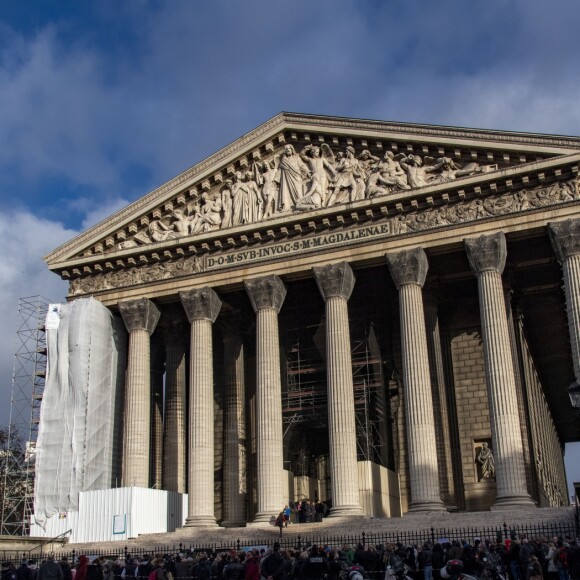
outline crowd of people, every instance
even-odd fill
[[[483,541],[476,537],[472,543],[465,541],[427,541],[422,546],[387,543],[371,546],[361,544],[350,546],[309,545],[303,549],[282,549],[277,541],[270,548],[260,547],[222,552],[193,551],[135,558],[127,554],[123,559],[100,557],[92,558],[82,554],[74,563],[65,558],[58,561],[51,555],[38,566],[34,561],[23,560],[17,568],[10,561],[2,564],[1,580],[311,580],[444,580],[450,577],[458,580],[465,574],[484,580],[580,580],[580,547],[576,541],[567,538],[533,539],[522,537],[499,542]]]

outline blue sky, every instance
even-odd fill
[[[580,34],[580,3],[576,0],[489,0],[485,2],[401,2],[393,0],[134,0],[130,1],[0,0],[0,236],[0,311],[6,331],[0,337],[0,389],[4,410],[8,407],[17,298],[41,293],[54,301],[63,299],[66,285],[47,271],[40,257],[70,237],[144,194],[281,111],[289,111],[460,126],[580,135]],[[580,452],[567,453],[571,479],[580,480]]]

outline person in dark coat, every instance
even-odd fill
[[[1,580],[16,580],[16,573],[14,567],[11,562],[7,561],[2,564],[1,575]]]
[[[61,568],[59,564],[55,562],[55,558],[53,554],[48,556],[48,557],[46,562],[42,564],[38,572],[37,576],[38,580],[63,580],[63,573]]]
[[[32,574],[31,570],[28,565],[28,560],[22,560],[21,564],[15,571],[17,580],[32,580]]]
[[[570,543],[570,547],[568,550],[567,558],[568,570],[570,580],[580,580],[580,547],[577,540]]]

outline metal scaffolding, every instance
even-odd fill
[[[286,467],[296,475],[307,475],[314,476],[320,457],[328,457],[327,428],[328,421],[325,334],[325,323],[319,308],[305,308],[304,304],[317,304],[316,299],[320,300],[315,287],[311,285],[302,287],[299,292],[287,298],[281,336],[284,344],[284,385],[282,397],[282,416]],[[383,361],[377,339],[377,305],[381,302],[373,294],[374,287],[367,283],[362,290],[366,292],[363,307],[349,311],[351,342],[351,356],[358,459],[371,461],[384,465],[388,462],[388,412],[389,398],[383,374]]]
[[[49,301],[41,296],[33,296],[19,299],[16,339],[13,370],[10,420],[0,453],[0,474],[2,485],[0,533],[4,535],[28,535],[33,508],[35,453],[41,405],[47,369],[47,349],[45,329],[45,322]]]

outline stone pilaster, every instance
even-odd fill
[[[191,326],[190,339],[190,366],[189,370],[190,384],[189,409],[189,472],[188,495],[189,514],[185,525],[193,527],[217,526],[214,514],[214,412],[212,326],[221,308],[221,302],[216,293],[208,287],[178,293]]]
[[[422,511],[445,510],[440,495],[437,452],[435,434],[434,416],[422,292],[428,267],[427,258],[422,247],[386,255],[391,274],[399,292],[403,371],[403,380],[405,399],[406,430],[408,445],[409,476],[411,491],[411,499],[409,511]]]
[[[119,303],[119,310],[129,334],[129,343],[125,393],[125,418],[123,438],[123,453],[122,486],[127,487],[149,487],[151,402],[150,336],[155,329],[159,318],[159,310],[149,299],[143,298]]]
[[[505,236],[501,231],[497,233],[464,240],[468,258],[472,271],[477,275],[486,380],[488,391],[490,415],[492,431],[492,442],[496,472],[496,493],[495,508],[511,508],[521,505],[530,506],[534,505],[526,489],[526,478],[514,371],[501,275],[503,271],[507,254]]]
[[[163,315],[160,324],[162,328],[165,344],[166,368],[165,395],[165,418],[163,442],[164,456],[163,483],[163,489],[180,493],[186,493],[186,375],[187,371],[186,352],[186,339],[188,331],[185,321],[176,312],[168,312]]]
[[[267,522],[272,515],[277,515],[283,507],[286,500],[283,495],[283,450],[281,388],[281,378],[279,344],[278,315],[286,295],[286,289],[281,279],[275,276],[266,276],[259,278],[245,281],[245,286],[256,315],[257,330],[256,371],[256,420],[257,442],[257,486],[258,510],[255,518],[255,522]]]
[[[236,527],[244,525],[246,521],[246,493],[247,489],[246,450],[245,395],[244,370],[244,347],[242,337],[242,324],[241,317],[235,314],[231,314],[225,319],[224,352],[225,407],[224,448],[224,521],[222,525],[228,527]]]
[[[580,218],[549,223],[549,232],[552,244],[563,271],[565,295],[573,365],[576,383],[580,384]]]
[[[355,279],[351,267],[345,262],[313,268],[316,281],[321,294],[325,301],[326,323],[328,410],[332,507],[330,516],[362,515],[359,501],[355,416],[350,337],[347,302],[353,290]]]

